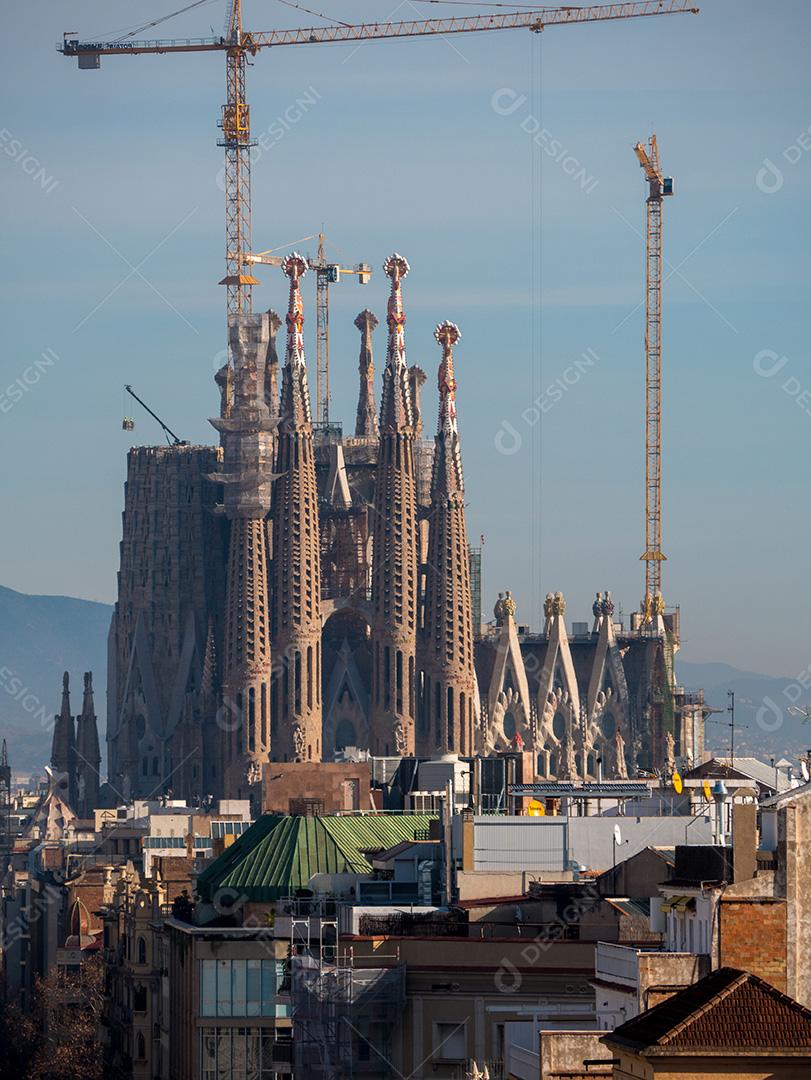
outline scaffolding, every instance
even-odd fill
[[[400,962],[398,954],[383,956],[375,954],[373,967],[362,967],[364,960],[356,959],[352,949],[340,947],[338,929],[338,901],[334,898],[294,898],[283,902],[283,911],[290,916],[290,992],[294,1053],[294,1077],[299,1080],[352,1080],[356,1077],[381,1078],[391,1076],[392,1033],[405,1005],[405,965]]]

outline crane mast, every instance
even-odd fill
[[[79,69],[99,69],[101,56],[111,56],[203,52],[225,52],[226,60],[227,101],[219,123],[225,155],[226,223],[226,274],[221,283],[227,288],[227,312],[229,317],[252,311],[252,286],[260,283],[249,271],[251,251],[250,112],[247,99],[246,74],[248,55],[255,55],[261,48],[425,36],[440,34],[484,32],[522,28],[538,33],[549,26],[578,24],[685,13],[699,13],[687,0],[641,0],[637,2],[536,9],[510,13],[423,20],[338,25],[258,32],[243,30],[241,0],[229,0],[229,12],[225,35],[217,37],[135,40],[135,31],[113,41],[82,41],[67,32],[58,48],[65,56],[77,58]],[[322,410],[328,418],[328,375],[327,370],[328,322],[326,316],[319,326],[318,342],[324,358],[318,369],[322,387]],[[232,367],[230,349],[224,401],[225,416],[230,415]],[[326,281],[318,311],[327,312]]]
[[[227,100],[219,123],[223,138],[218,143],[225,151],[224,181],[226,204],[226,274],[220,283],[227,287],[227,318],[252,312],[252,285],[260,283],[246,268],[245,256],[251,251],[251,167],[250,108],[247,102],[246,83],[247,56],[242,27],[241,0],[231,0],[228,33],[231,44],[226,53]],[[233,366],[229,342],[224,413],[230,415],[232,399],[232,378]]]
[[[640,142],[633,148],[648,182],[646,246],[646,311],[645,334],[646,378],[645,458],[645,550],[641,558],[645,563],[645,591],[642,602],[643,624],[649,624],[664,612],[661,583],[661,563],[667,559],[662,550],[661,484],[662,355],[661,350],[662,246],[662,204],[664,198],[673,194],[673,178],[663,176],[659,162],[657,138],[653,133],[646,147]]]
[[[318,252],[315,258],[307,257],[307,267],[314,272],[316,281],[317,394],[316,399],[316,418],[320,425],[328,425],[330,396],[329,383],[329,285],[338,283],[343,275],[356,275],[360,284],[367,284],[371,277],[371,267],[366,263],[358,263],[354,267],[342,266],[327,260],[323,231],[301,240],[318,239]],[[259,264],[281,266],[285,258],[271,251],[245,255],[246,265]]]

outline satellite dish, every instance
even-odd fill
[[[674,771],[672,778],[672,782],[673,788],[676,794],[681,794],[683,790],[683,782],[681,776],[678,771]]]
[[[805,782],[809,782],[809,771],[808,766],[805,760],[800,760],[800,768],[802,777]]]
[[[543,803],[539,800],[535,799],[531,799],[527,806],[527,812],[529,816],[545,816],[545,808]]]
[[[615,823],[613,831],[614,843],[618,846],[622,844],[622,836],[620,826]]]
[[[712,802],[712,794],[709,782],[707,779],[704,779],[702,787],[705,798],[707,802]]]

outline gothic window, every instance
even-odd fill
[[[516,734],[517,728],[515,717],[513,713],[509,710],[505,712],[502,723],[504,735],[508,742],[512,742]]]
[[[267,749],[267,685],[263,682],[261,686],[261,700],[260,704],[261,712],[261,741],[263,750]]]
[[[307,651],[307,696],[308,708],[312,710],[313,704],[313,651],[312,646],[308,646]]]
[[[136,1036],[136,1060],[142,1060],[146,1057],[144,1033],[138,1032]]]
[[[439,683],[435,683],[434,694],[435,734],[435,743],[436,747],[441,747],[441,728],[442,716],[441,687]]]
[[[397,650],[396,655],[396,708],[398,713],[402,713],[403,709],[403,656],[402,651]]]
[[[294,661],[294,706],[296,714],[300,714],[302,706],[301,681],[301,653],[296,649]]]
[[[564,738],[566,731],[566,717],[560,710],[555,713],[552,724],[553,733],[556,739],[561,740]]]
[[[391,650],[390,646],[384,646],[384,668],[383,673],[384,681],[383,685],[384,691],[384,708],[390,708],[391,704]]]
[[[147,960],[147,951],[145,937],[139,936],[137,944],[137,964],[146,964]]]
[[[409,696],[409,715],[413,718],[415,711],[415,664],[414,657],[410,655],[408,663],[408,672],[409,686],[408,690]]]
[[[449,686],[447,689],[447,746],[449,750],[455,749],[454,742],[454,693],[453,688]]]

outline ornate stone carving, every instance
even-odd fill
[[[621,732],[617,730],[614,737],[615,774],[617,779],[628,779],[627,764],[625,754],[625,744]]]

